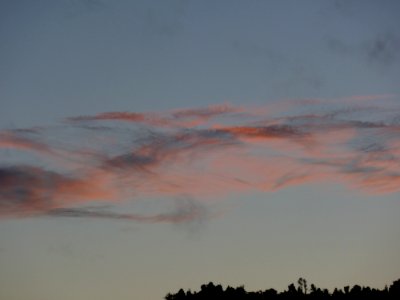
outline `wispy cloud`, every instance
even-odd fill
[[[371,62],[383,65],[390,65],[394,63],[398,58],[398,54],[400,50],[400,37],[394,35],[389,33],[387,33],[378,36],[373,40],[368,43],[367,48],[367,56],[370,62]]]
[[[48,216],[59,217],[82,218],[111,219],[109,220],[122,220],[133,221],[143,223],[177,223],[192,222],[196,221],[200,222],[210,217],[212,217],[209,211],[203,206],[193,201],[186,200],[184,201],[180,200],[177,204],[174,210],[170,212],[157,214],[153,215],[133,214],[119,213],[105,210],[101,207],[62,208],[57,208],[50,210],[45,213]]]
[[[48,155],[53,155],[56,153],[47,145],[39,141],[35,140],[35,130],[24,130],[20,131],[16,130],[14,131],[0,131],[0,148],[7,148],[16,149],[29,150]],[[34,135],[30,137],[30,136],[33,132]],[[38,136],[36,133],[36,139]]]
[[[19,166],[0,167],[0,215],[7,215],[27,216],[60,207],[66,207],[89,201],[94,201],[104,199],[111,200],[115,198],[114,192],[106,187],[104,180],[99,176],[92,174],[90,176],[82,174],[78,175],[72,175],[62,174],[58,172],[46,170],[40,167],[17,165]]]
[[[326,45],[332,51],[340,55],[362,58],[369,64],[372,66],[384,68],[392,67],[398,63],[398,54],[400,50],[400,37],[392,32],[382,32],[384,33],[377,34],[371,38],[362,42],[354,43],[348,42],[335,38],[327,38]]]
[[[188,195],[196,199],[213,199],[235,193],[256,190],[271,191],[299,184],[311,184],[325,180],[338,181],[368,193],[391,193],[400,191],[400,124],[400,107],[396,103],[396,95],[360,95],[336,99],[286,100],[256,109],[252,107],[238,107],[227,104],[191,109],[182,109],[164,112],[107,112],[90,116],[71,117],[65,125],[32,130],[3,130],[0,134],[0,148],[16,149],[40,154],[46,158],[52,159],[56,156],[59,164],[35,165],[32,160],[3,164],[0,168],[0,216],[17,216],[48,215],[56,217],[72,217],[127,220],[145,223],[171,223],[190,222],[213,215],[205,212],[205,206],[191,203],[179,207],[173,212],[151,214],[133,213],[117,213],[111,210],[81,207],[90,203],[94,205],[100,201],[113,204],[147,198],[172,198]],[[118,126],[123,121],[125,126]]]
[[[241,112],[240,108],[231,106],[227,104],[211,106],[206,108],[188,109],[184,109],[167,112],[149,112],[145,113],[129,112],[109,112],[88,116],[81,116],[68,118],[69,121],[106,121],[104,120],[113,121],[122,121],[136,123],[141,123],[145,125],[160,127],[166,126],[169,127],[192,127],[204,124],[211,119],[231,113],[236,112]]]

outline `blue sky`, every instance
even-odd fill
[[[301,276],[320,286],[331,288],[356,283],[380,288],[400,277],[400,259],[398,188],[400,146],[398,142],[400,24],[397,16],[400,6],[396,1],[146,1],[57,0],[53,1],[0,1],[0,231],[0,297],[10,299],[133,299],[160,299],[167,293],[183,288],[197,289],[203,283],[212,281],[227,285],[244,285],[249,289],[277,288],[281,290]]]

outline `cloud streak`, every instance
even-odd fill
[[[22,133],[17,131],[6,131],[0,132],[0,148],[6,148],[24,150],[29,150],[34,151],[41,154],[48,155],[55,155],[55,152],[47,145],[39,141],[35,141],[34,138],[28,137],[26,133],[34,133],[33,129],[27,131],[22,131],[23,135]]]
[[[144,223],[183,223],[196,221],[200,222],[210,217],[211,216],[206,208],[192,201],[180,201],[174,211],[154,215],[132,214],[118,213],[104,210],[98,207],[88,208],[89,207],[77,208],[56,208],[46,212],[46,216],[58,217],[81,218],[107,219],[110,220],[123,220]]]
[[[106,112],[91,116],[81,116],[68,118],[68,120],[73,122],[78,121],[122,121],[135,123],[139,123],[150,126],[161,127],[192,127],[204,124],[211,119],[231,113],[240,112],[240,108],[231,106],[227,104],[216,105],[205,108],[191,109],[185,109],[162,113],[158,112],[137,113],[135,112]]]
[[[223,198],[233,193],[244,193],[254,190],[273,191],[300,184],[312,184],[322,181],[337,181],[367,193],[392,193],[400,191],[400,123],[400,107],[395,103],[396,95],[359,95],[336,99],[325,100],[321,99],[280,101],[257,109],[253,107],[238,107],[226,104],[200,108],[151,113],[125,112],[108,112],[86,116],[70,117],[64,127],[43,128],[39,131],[26,130],[0,131],[0,148],[23,150],[28,153],[39,153],[46,159],[57,157],[57,169],[51,163],[39,165],[32,160],[4,163],[0,167],[0,217],[16,217],[48,215],[55,217],[68,217],[123,220],[145,223],[174,223],[191,222],[210,216],[204,208],[210,199]],[[116,213],[112,211],[86,208],[81,205],[104,203],[114,204],[151,198],[172,199],[186,195],[204,201],[202,205],[185,205],[172,212],[157,212],[153,214],[133,213]],[[122,128],[118,124],[122,122],[126,125]]]

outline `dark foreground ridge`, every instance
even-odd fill
[[[175,294],[168,293],[165,297],[166,300],[213,299],[246,300],[287,299],[364,299],[400,299],[400,279],[395,281],[388,287],[381,290],[373,288],[356,285],[352,287],[346,286],[342,289],[335,288],[331,293],[326,289],[317,288],[314,284],[309,285],[305,279],[301,278],[297,282],[297,287],[294,283],[290,284],[286,290],[280,293],[273,289],[268,289],[263,291],[247,292],[243,286],[234,288],[229,286],[225,289],[220,285],[216,285],[212,282],[202,285],[198,292],[193,292],[189,290],[186,293],[182,288]]]

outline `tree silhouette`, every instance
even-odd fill
[[[400,279],[397,279],[399,280],[394,281],[391,286],[390,285],[389,292],[390,294],[395,296],[400,297]]]
[[[342,289],[335,288],[331,294],[327,289],[322,289],[311,283],[309,291],[307,281],[303,277],[297,280],[298,285],[297,289],[294,283],[289,284],[288,288],[279,294],[275,289],[268,289],[264,291],[247,292],[243,285],[236,288],[229,286],[225,290],[220,284],[216,285],[212,282],[201,285],[199,292],[193,292],[189,290],[186,293],[182,288],[175,294],[168,293],[165,297],[166,300],[195,300],[210,299],[233,300],[271,300],[278,299],[313,299],[317,300],[322,299],[361,299],[365,300],[380,299],[396,300],[400,299],[400,279],[393,282],[388,289],[387,286],[381,290],[368,287],[363,287],[359,285],[350,286],[346,286]]]
[[[298,281],[299,288],[300,290],[303,294],[307,294],[307,281],[303,278],[299,278]]]

